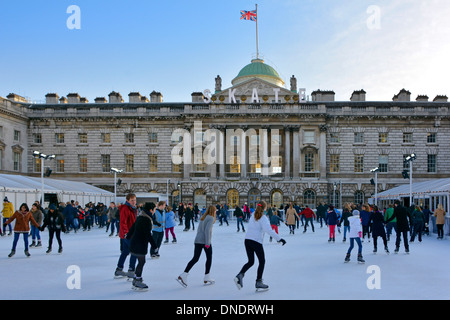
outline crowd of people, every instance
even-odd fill
[[[281,207],[269,206],[261,200],[254,209],[246,203],[241,207],[237,206],[231,210],[225,203],[199,208],[198,204],[182,203],[167,206],[166,202],[138,204],[135,194],[128,194],[125,203],[118,206],[112,201],[107,208],[103,203],[89,203],[82,207],[75,201],[50,205],[44,210],[38,201],[34,202],[30,209],[25,202],[15,211],[11,202],[5,197],[3,202],[1,235],[14,234],[12,248],[8,257],[14,256],[19,238],[23,235],[26,256],[30,256],[29,247],[42,247],[40,232],[47,228],[49,232],[48,246],[46,253],[51,253],[54,235],[58,243],[58,254],[63,252],[61,233],[77,232],[81,229],[88,232],[92,227],[105,228],[110,237],[117,235],[120,240],[120,254],[114,274],[115,278],[128,277],[133,283],[133,288],[137,290],[147,290],[147,286],[142,280],[142,273],[145,263],[145,257],[149,252],[152,259],[160,258],[159,250],[162,243],[169,243],[169,233],[172,238],[172,243],[176,243],[175,226],[184,224],[183,231],[196,230],[197,224],[197,233],[194,243],[194,255],[177,279],[185,288],[190,270],[204,251],[207,259],[204,280],[205,284],[211,284],[215,281],[209,276],[212,258],[212,227],[218,218],[220,227],[225,223],[229,226],[229,217],[236,220],[237,232],[246,232],[244,245],[248,260],[234,279],[239,290],[243,285],[243,278],[247,270],[253,266],[255,254],[259,263],[255,288],[265,291],[269,287],[261,281],[265,263],[263,244],[263,237],[265,233],[284,245],[286,241],[280,237],[278,228],[282,222],[289,228],[290,234],[294,235],[296,230],[303,226],[303,234],[310,228],[315,233],[314,224],[329,228],[328,243],[334,243],[337,235],[343,229],[342,241],[351,240],[344,262],[349,262],[355,242],[358,246],[358,262],[365,263],[362,254],[362,242],[373,240],[373,253],[377,252],[378,236],[382,239],[385,252],[389,253],[388,242],[394,229],[396,234],[394,253],[398,253],[402,240],[406,253],[409,253],[409,243],[415,241],[416,237],[420,243],[424,234],[429,234],[430,215],[436,216],[438,239],[443,239],[443,230],[446,212],[440,203],[434,213],[426,206],[423,210],[418,204],[405,209],[398,200],[383,210],[374,205],[346,203],[340,211],[333,206],[322,203],[314,210],[306,206],[302,208],[294,202]],[[130,254],[128,272],[124,272],[125,261]],[[28,236],[32,236],[32,243],[28,243]],[[14,231],[10,226],[15,220]]]

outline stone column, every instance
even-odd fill
[[[189,130],[189,134],[185,133],[183,137],[183,156],[184,170],[183,177],[184,179],[188,179],[190,178],[190,174],[192,170],[192,161],[193,163],[192,154],[192,125],[185,125],[184,128],[185,130]]]
[[[285,157],[284,164],[285,178],[290,178],[291,164],[290,166],[291,144],[290,134],[292,129],[291,126],[284,125],[285,140],[285,144],[284,146],[285,150],[285,154],[284,159]]]
[[[240,169],[240,173],[241,179],[247,179],[247,165],[248,161],[247,159],[248,151],[247,153],[246,135],[246,131],[248,128],[248,126],[241,126],[242,132],[240,139],[241,144],[240,147],[241,147],[240,154],[240,164],[241,162]]]
[[[326,141],[327,129],[326,125],[321,125],[319,129],[320,134],[319,145],[319,155],[320,167],[319,165],[320,171],[320,179],[325,179],[326,177]]]
[[[300,165],[300,143],[299,134],[300,126],[293,126],[293,154],[293,178],[296,179],[299,177]]]

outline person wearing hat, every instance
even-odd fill
[[[64,218],[61,212],[57,208],[54,203],[50,204],[48,213],[44,220],[44,223],[40,229],[42,231],[44,231],[45,227],[48,227],[49,233],[49,241],[48,250],[45,252],[48,254],[52,251],[52,247],[53,237],[55,234],[58,242],[59,248],[58,253],[62,253],[63,247],[62,249],[61,231],[66,233],[66,227],[64,223]]]
[[[3,219],[2,223],[4,223],[13,215],[14,211],[13,204],[10,202],[9,202],[7,197],[4,198],[2,213]],[[12,228],[10,224],[9,225],[9,234],[7,235],[11,235],[12,233]],[[1,235],[5,235],[6,233],[5,227],[3,230],[3,234]]]

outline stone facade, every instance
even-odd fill
[[[125,170],[119,176],[123,183],[118,188],[119,195],[130,192],[172,194],[171,200],[204,204],[227,203],[242,205],[246,202],[254,205],[260,198],[277,205],[291,201],[314,207],[321,201],[339,204],[348,201],[366,201],[375,191],[370,181],[374,176],[369,170],[382,166],[382,172],[378,173],[378,192],[406,182],[402,176],[404,156],[413,153],[418,155],[413,164],[414,179],[421,180],[450,177],[450,105],[444,96],[431,102],[421,98],[411,102],[403,89],[392,101],[382,102],[365,101],[365,90],[355,91],[350,101],[334,101],[334,91],[314,91],[314,101],[303,101],[294,87],[288,90],[256,77],[220,92],[218,85],[213,96],[205,97],[200,93],[192,94],[192,103],[163,103],[160,92],[153,92],[150,100],[139,93],[130,93],[128,103],[124,103],[120,93],[112,92],[109,100],[97,98],[93,104],[78,98],[79,94],[70,94],[69,100],[54,94],[47,97],[47,103],[30,105],[24,101],[2,100],[1,117],[3,125],[3,135],[0,139],[0,149],[4,149],[1,172],[15,171],[5,159],[12,158],[11,150],[20,146],[24,167],[17,171],[39,176],[40,170],[31,154],[32,150],[56,155],[56,159],[45,163],[53,169],[52,177],[82,181],[111,190],[114,183],[110,166]],[[240,163],[225,159],[225,163],[173,165],[171,152],[180,142],[172,137],[175,130],[183,129],[190,133],[192,144],[185,149],[193,151],[196,137],[195,123],[201,123],[201,132],[213,129],[222,133],[228,144],[217,151],[221,157],[240,149]],[[279,149],[280,163],[270,175],[264,175],[265,164],[250,163],[249,154],[255,142],[271,150],[276,142]],[[259,136],[256,140],[230,137],[227,130],[239,130],[247,131],[254,129]],[[18,145],[9,140],[11,128],[19,128],[23,133],[23,138]],[[13,115],[8,111],[13,103],[20,112]],[[204,141],[200,143],[202,152],[207,145]]]

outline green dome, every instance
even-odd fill
[[[264,60],[258,59],[253,59],[250,64],[246,65],[245,67],[241,69],[238,75],[232,80],[232,84],[235,85],[243,82],[251,78],[255,78],[255,77],[263,79],[272,83],[278,86],[284,86],[284,81],[280,77],[276,70],[270,66],[264,63]]]

